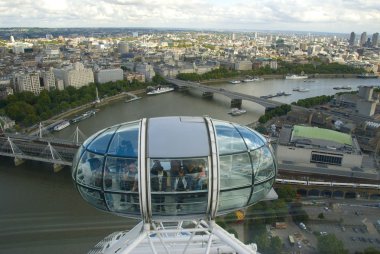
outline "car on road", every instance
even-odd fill
[[[356,237],[352,236],[350,239],[352,240],[350,241],[356,241]]]

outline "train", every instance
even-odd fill
[[[373,184],[353,183],[332,182],[313,181],[305,180],[299,180],[283,179],[277,178],[275,183],[284,184],[304,185],[307,186],[317,186],[336,187],[340,187],[359,188],[376,189],[380,189],[380,184]]]

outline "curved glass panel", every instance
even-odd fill
[[[76,173],[76,182],[87,186],[98,188],[102,188],[103,171],[102,173],[103,160],[103,156],[91,153],[87,151],[85,152],[84,152],[77,166]]]
[[[86,148],[89,143],[96,137],[101,133],[105,131],[104,129],[102,130],[101,130],[93,134],[83,142],[83,146]]]
[[[208,171],[207,162],[207,158],[198,158],[196,159],[151,159],[150,162],[151,167],[150,176],[152,215],[169,215],[205,213],[207,208]]]
[[[97,153],[101,153],[105,154],[107,151],[108,146],[111,139],[117,127],[113,127],[108,129],[95,138],[88,146],[87,149],[93,152]]]
[[[140,210],[139,197],[138,192],[131,192],[127,194],[110,193],[106,192],[105,194],[105,198],[108,206],[111,211],[114,212],[128,214],[133,214],[140,215]]]
[[[242,189],[234,190],[230,190],[224,191],[220,193],[219,202],[218,213],[225,211],[232,210],[236,210],[247,205],[248,200],[250,196],[251,191],[251,187]]]
[[[259,161],[259,164],[254,163],[255,165],[255,177],[254,182],[255,184],[266,180],[274,176],[276,171],[274,160],[273,156],[270,149],[266,146],[265,146],[261,148],[252,152],[251,151],[252,161]]]
[[[80,186],[79,185],[78,189],[82,197],[88,202],[92,205],[98,208],[98,209],[107,210],[106,205],[101,192],[96,190],[90,189]]]
[[[249,201],[249,205],[254,204],[258,202],[264,198],[271,189],[274,181],[274,179],[261,184],[255,185],[253,191],[252,195]]]
[[[215,121],[214,123],[215,125],[217,142],[220,156],[221,155],[226,154],[230,154],[244,151],[248,150],[245,144],[243,139],[239,133],[235,128],[235,127],[228,123],[221,122]]]
[[[77,165],[79,161],[80,157],[81,157],[84,150],[84,147],[82,146],[80,146],[78,150],[74,156],[72,164],[71,175],[72,173],[72,177],[75,181],[76,172],[78,171],[76,171],[77,169]]]
[[[256,132],[252,130],[241,126],[235,125],[235,126],[243,137],[246,144],[249,149],[253,150],[258,148],[264,146],[266,142],[262,136]]]
[[[229,155],[220,156],[220,185],[222,190],[232,188],[241,187],[249,185],[252,185],[252,167],[249,155],[246,151],[245,153]]]
[[[108,154],[111,155],[125,157],[132,157],[136,158],[138,153],[139,126],[138,122],[133,124],[129,125],[125,125],[119,128],[115,134],[108,150]]]

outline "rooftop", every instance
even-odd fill
[[[295,125],[293,128],[293,132],[292,139],[295,137],[299,138],[314,139],[318,139],[322,140],[331,141],[344,145],[348,145],[352,146],[352,139],[350,135],[332,130],[319,128],[316,127],[300,126]]]

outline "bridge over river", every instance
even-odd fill
[[[280,106],[286,103],[283,103],[262,98],[251,95],[244,94],[232,91],[226,90],[226,89],[203,85],[199,83],[187,81],[180,80],[178,79],[165,77],[166,81],[173,85],[177,86],[181,89],[187,89],[189,88],[196,89],[203,92],[203,97],[212,97],[214,93],[223,95],[231,99],[231,107],[236,107],[241,108],[242,100],[246,100],[254,102],[266,108],[271,108]],[[293,105],[291,106],[293,107],[302,108]]]

